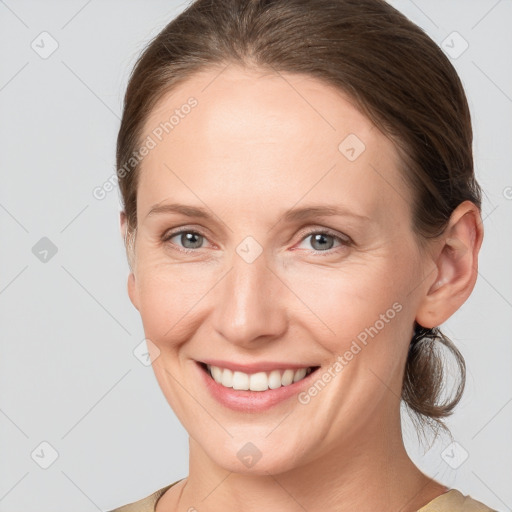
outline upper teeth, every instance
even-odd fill
[[[287,386],[302,379],[311,372],[311,368],[301,368],[296,370],[290,369],[282,370],[274,370],[270,372],[261,372],[250,374],[245,373],[215,366],[207,365],[208,370],[215,381],[223,386],[239,390],[264,391],[278,388],[282,386]]]

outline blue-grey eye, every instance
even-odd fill
[[[179,237],[179,241],[183,248],[188,249],[196,249],[201,248],[202,244],[203,244],[204,238],[201,234],[195,232],[189,231],[184,231],[177,233],[172,236],[167,240],[172,241],[173,238]]]
[[[335,237],[326,233],[318,233],[309,235],[311,239],[311,246],[316,250],[327,250],[331,249],[334,245],[334,241]]]
[[[299,248],[304,249],[311,249],[311,246],[315,251],[322,252],[327,252],[332,249],[336,249],[347,245],[348,241],[338,236],[325,231],[312,231],[302,239]],[[306,243],[308,246],[302,245]]]

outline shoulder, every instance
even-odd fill
[[[420,509],[418,512],[497,512],[479,501],[472,498],[468,495],[464,495],[459,491],[455,489],[451,489],[451,490],[439,496]]]
[[[175,482],[156,491],[150,495],[142,499],[132,503],[127,504],[110,511],[108,512],[154,512],[156,504],[158,500],[169,488],[177,483],[181,480]]]

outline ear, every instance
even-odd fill
[[[464,201],[453,211],[448,224],[440,238],[434,256],[434,263],[436,267],[433,277],[429,282],[430,287],[421,301],[417,311],[416,319],[417,323],[424,327],[429,328],[437,327],[449,318],[467,299],[473,290],[478,274],[478,255],[483,238],[483,226],[479,211],[476,205],[470,201]]]
[[[132,268],[130,261],[130,256],[127,245],[128,225],[126,213],[122,210],[120,213],[120,231],[123,238],[126,252],[130,267],[130,272],[128,277],[127,288],[129,297],[132,303],[137,310],[139,310],[139,300],[137,287],[135,274]]]

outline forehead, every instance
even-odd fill
[[[356,107],[347,94],[310,76],[282,73],[265,73],[261,71],[244,69],[232,65],[198,73],[163,97],[146,121],[142,138],[152,137],[157,144],[142,161],[138,192],[149,202],[156,203],[183,191],[185,186],[191,191],[226,200],[232,205],[272,206],[278,198],[294,202],[303,197],[345,201],[366,210],[389,207],[389,202],[407,194],[399,169],[399,158],[393,143]],[[193,108],[185,108],[191,97],[197,102]]]
[[[146,120],[144,133],[149,133],[161,123],[169,120],[173,113],[185,105],[190,97],[197,99],[197,105],[188,115],[182,116],[167,137],[168,141],[186,142],[191,131],[195,132],[200,142],[205,146],[214,141],[211,151],[218,146],[224,135],[230,135],[225,143],[245,147],[256,144],[273,142],[285,144],[291,149],[297,150],[298,146],[311,145],[323,140],[326,147],[341,136],[348,128],[371,145],[377,144],[380,133],[372,134],[375,127],[371,121],[360,113],[349,96],[330,85],[306,75],[266,72],[230,65],[226,68],[215,68],[197,73],[162,98]]]

